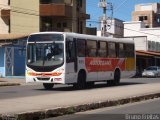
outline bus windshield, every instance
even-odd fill
[[[32,69],[37,70],[39,71],[42,67],[43,69],[43,71],[51,71],[53,70],[58,66],[62,65],[64,61],[64,51],[63,36],[61,35],[51,35],[47,36],[46,34],[44,35],[33,35],[29,37],[27,47],[27,65],[31,67]]]
[[[59,65],[63,63],[63,43],[38,43],[34,44],[30,43],[29,45],[28,43],[27,52],[27,63],[28,65],[39,66],[52,66]]]

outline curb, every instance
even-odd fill
[[[74,106],[70,106],[62,108],[56,108],[43,110],[37,111],[33,111],[22,113],[20,113],[12,115],[7,114],[5,115],[0,115],[0,120],[36,120],[43,119],[47,118],[60,116],[64,115],[71,114],[78,112],[84,112],[82,111],[92,110],[105,107],[108,107],[120,105],[125,105],[123,104],[138,102],[151,99],[158,98],[160,97],[160,93],[155,93],[151,94],[145,95],[131,97],[127,98],[124,98],[116,100],[111,100],[101,101],[93,103],[86,104]]]
[[[0,87],[11,86],[20,86],[22,84],[18,83],[0,83]]]

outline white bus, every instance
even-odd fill
[[[130,40],[126,40],[115,38],[100,37],[89,35],[61,32],[42,32],[36,33],[30,35],[27,41],[26,74],[26,82],[42,82],[45,89],[52,89],[55,84],[72,84],[79,89],[81,89],[94,84],[94,82],[107,81],[107,84],[118,85],[120,82],[120,78],[127,77],[131,77],[136,73],[135,57],[134,42]]]

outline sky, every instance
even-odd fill
[[[107,0],[107,4],[109,2],[110,4],[110,1],[113,5],[113,18],[117,18],[124,21],[131,21],[131,14],[133,10],[134,12],[135,6],[136,4],[151,3],[155,3],[159,2],[160,4],[160,0]],[[100,0],[86,0],[87,5],[86,8],[87,14],[90,14],[90,18],[87,23],[87,26],[94,27],[98,27],[99,25],[98,20],[99,22],[99,17],[102,16],[103,16],[103,9],[98,7],[98,4]],[[107,13],[107,17],[111,17],[111,13],[109,10]]]

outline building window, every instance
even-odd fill
[[[61,23],[57,23],[57,28],[61,28]]]
[[[10,0],[8,0],[8,5],[10,5]]]
[[[77,11],[80,11],[80,8],[82,8],[82,4],[83,6],[82,1],[83,0],[77,0]]]
[[[157,22],[160,23],[160,18],[159,19],[158,17]]]
[[[82,0],[78,0],[77,2],[77,6],[80,7],[82,7]]]
[[[157,15],[156,17],[156,21],[159,25],[160,23],[160,15]]]
[[[139,21],[149,20],[148,19],[148,17],[146,16],[139,16]]]
[[[8,23],[9,29],[8,27],[8,32],[11,33],[11,23],[10,19],[8,19]]]
[[[144,16],[144,20],[148,20],[147,16]]]
[[[152,48],[151,43],[153,42],[149,41],[148,42],[148,50],[152,50]]]
[[[80,7],[82,7],[82,0],[78,0],[80,1]]]
[[[139,18],[139,21],[143,21],[143,17],[141,15]]]
[[[40,0],[40,4],[50,4],[52,1],[53,0]]]
[[[83,31],[83,22],[81,20],[80,25],[80,32],[82,35]]]
[[[65,21],[63,24],[64,29],[65,28],[67,27],[67,23]]]

